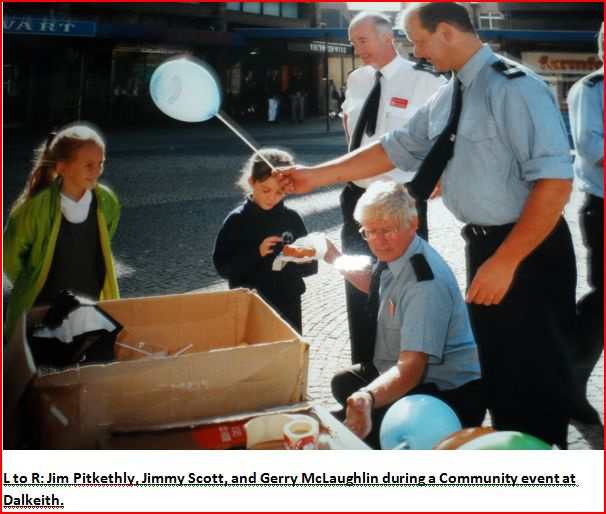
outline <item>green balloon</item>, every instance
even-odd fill
[[[472,440],[458,448],[460,450],[550,450],[554,449],[550,445],[535,437],[521,432],[511,431],[500,431],[484,435]]]

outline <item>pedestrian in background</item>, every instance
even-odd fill
[[[302,124],[305,117],[305,99],[307,95],[308,87],[301,68],[297,68],[290,80],[288,90],[291,103],[291,119],[292,123],[297,123]]]
[[[328,100],[329,100],[328,105],[329,105],[328,112],[330,119],[336,118],[339,107],[340,93],[332,79],[328,79],[328,89],[329,93]]]
[[[342,110],[343,103],[345,102],[346,96],[346,87],[345,85],[341,85],[339,89],[339,95],[337,115],[343,117]]]
[[[281,83],[280,73],[279,70],[274,69],[267,78],[265,84],[265,91],[267,95],[268,103],[268,116],[267,121],[271,123],[275,122],[277,119],[280,105]]]
[[[447,82],[439,75],[402,58],[394,47],[393,28],[388,18],[382,14],[373,12],[361,12],[350,22],[349,37],[355,52],[364,62],[364,66],[353,71],[349,76],[347,83],[346,98],[342,106],[344,115],[343,120],[349,151],[378,140],[380,136],[405,124],[435,91]],[[359,226],[353,216],[357,201],[369,185],[378,180],[394,180],[402,184],[411,181],[415,171],[395,168],[380,176],[348,182],[341,193],[340,202],[343,219],[341,238],[343,252],[372,256],[369,246],[359,233]],[[352,363],[362,362],[370,358],[365,353],[367,335],[364,328],[364,310],[367,299],[366,295],[346,281],[345,285]],[[418,200],[417,205],[419,233],[423,238],[428,239],[426,200]]]
[[[119,295],[110,243],[117,227],[120,215],[120,205],[112,190],[96,182],[103,172],[105,157],[105,143],[97,131],[86,125],[72,125],[50,134],[47,141],[35,151],[35,163],[25,188],[11,210],[4,234],[4,269],[13,286],[8,305],[5,334],[9,338],[21,315],[35,305],[50,305],[61,290],[66,289],[78,295],[94,300],[116,299]]]
[[[578,338],[574,353],[574,372],[577,383],[574,417],[588,423],[601,423],[599,415],[586,399],[586,388],[589,377],[602,352],[604,344],[604,214],[603,206],[604,198],[604,70],[603,65],[600,69],[588,75],[573,85],[568,95],[568,102],[572,137],[576,153],[574,169],[581,182],[581,189],[586,195],[585,203],[580,212],[580,224],[583,236],[583,240],[588,252],[588,281],[592,290],[577,303],[578,325]],[[603,63],[603,22],[598,35],[598,54]]]
[[[228,214],[218,232],[213,253],[213,262],[219,275],[227,280],[231,289],[241,287],[254,289],[294,328],[302,334],[302,320],[301,297],[305,290],[304,277],[317,273],[318,261],[302,264],[290,262],[280,271],[272,271],[274,258],[280,253],[286,232],[295,240],[308,234],[300,214],[284,205],[285,194],[272,174],[272,169],[255,153],[243,167],[238,185],[246,192],[250,192],[243,203]],[[293,164],[293,157],[284,151],[273,149],[264,149],[260,153],[274,166]]]
[[[319,186],[378,175],[398,165],[406,169],[419,169],[407,188],[419,198],[428,198],[440,181],[444,205],[464,224],[463,233],[466,244],[468,287],[466,298],[478,347],[493,425],[496,430],[515,430],[533,435],[547,442],[566,449],[571,402],[572,373],[570,345],[575,336],[576,314],[576,262],[570,233],[562,213],[571,193],[573,176],[568,139],[556,99],[548,85],[532,71],[494,54],[490,46],[481,44],[465,7],[457,3],[445,2],[412,3],[405,11],[404,22],[407,38],[413,43],[416,57],[428,59],[438,71],[453,71],[457,74],[415,114],[408,124],[383,136],[380,141],[327,164],[275,171],[286,191],[305,192]]]

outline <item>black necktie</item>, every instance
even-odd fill
[[[387,263],[379,260],[373,267],[372,277],[365,312],[365,343],[362,349],[361,362],[373,362],[376,337],[377,324],[379,308],[379,296],[380,280],[382,272],[387,268]]]
[[[364,131],[369,136],[373,136],[376,128],[377,117],[381,94],[381,86],[380,79],[382,75],[378,70],[375,75],[375,83],[364,103],[363,107],[356,125],[353,136],[350,142],[349,151],[352,151],[360,147]]]
[[[451,109],[446,126],[433,145],[423,161],[413,179],[406,185],[409,192],[414,198],[421,200],[427,200],[434,190],[448,162],[453,157],[455,140],[462,106],[462,98],[461,83],[459,79],[455,77],[453,84],[453,91]]]

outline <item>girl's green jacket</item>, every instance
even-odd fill
[[[60,191],[58,182],[53,182],[50,186],[20,205],[11,212],[3,237],[4,254],[3,259],[4,270],[13,285],[6,316],[5,333],[6,339],[10,338],[22,314],[28,311],[33,305],[46,281],[52,261],[62,216],[60,202]],[[97,184],[94,190],[97,200],[97,213],[101,246],[106,272],[100,300],[117,299],[119,295],[110,245],[110,241],[114,234],[120,217],[120,205],[115,194],[107,187]]]

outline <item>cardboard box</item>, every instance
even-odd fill
[[[99,302],[99,306],[123,325],[124,330],[119,339],[135,345],[141,342],[167,349],[168,356],[91,365],[45,374],[36,371],[27,343],[27,328],[42,319],[45,309],[35,309],[28,314],[5,351],[5,426],[9,424],[18,401],[27,388],[40,447],[50,449],[93,449],[101,434],[115,426],[126,427],[149,426],[168,423],[184,423],[204,417],[218,416],[304,401],[306,396],[309,345],[255,293],[243,289],[223,292],[174,295]]]
[[[305,404],[296,406],[286,406],[255,412],[251,412],[225,417],[202,420],[190,426],[177,427],[164,425],[133,430],[126,430],[116,427],[114,432],[101,437],[98,443],[99,449],[120,450],[193,450],[216,449],[244,449],[246,445],[246,435],[243,425],[252,418],[268,414],[304,414],[316,418],[320,423],[320,450],[371,450],[368,446],[328,412],[323,406]],[[258,449],[284,449],[283,441],[272,441],[258,447]]]

